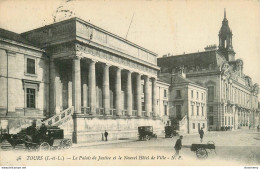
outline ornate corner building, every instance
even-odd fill
[[[211,130],[237,129],[243,126],[250,126],[254,127],[259,125],[259,119],[258,98],[259,88],[258,84],[253,84],[252,79],[243,73],[243,61],[239,59],[235,59],[235,54],[232,43],[232,37],[233,35],[228,23],[226,16],[226,12],[224,12],[224,17],[221,28],[218,35],[219,37],[219,43],[218,50],[216,46],[207,46],[204,52],[200,52],[173,56],[165,56],[161,58],[158,58],[158,64],[161,68],[163,73],[170,73],[174,72],[181,67],[183,67],[188,79],[207,88],[207,105],[208,129]]]

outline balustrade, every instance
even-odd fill
[[[132,110],[132,116],[137,116],[137,110]]]
[[[58,123],[62,122],[64,119],[69,118],[70,118],[73,112],[73,107],[71,107],[63,111],[58,114],[55,115],[48,119],[44,121],[45,124],[50,125],[56,125]]]

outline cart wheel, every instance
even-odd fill
[[[72,145],[72,143],[70,139],[64,139],[63,141],[62,139],[61,148],[66,149],[70,148]]]
[[[50,150],[50,145],[46,142],[44,142],[40,144],[40,150],[46,151]]]
[[[196,155],[198,159],[207,159],[208,155],[207,151],[203,148],[199,148],[198,150],[197,148]]]

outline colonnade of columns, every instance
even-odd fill
[[[134,72],[117,67],[116,68],[114,79],[114,102],[115,107],[111,107],[110,102],[110,75],[109,70],[112,65],[107,64],[103,63],[102,66],[102,103],[104,111],[103,114],[106,115],[111,115],[111,110],[116,110],[112,114],[119,116],[123,115],[132,116],[139,116],[137,117],[146,116],[157,116],[157,100],[156,79],[139,73],[138,72]],[[72,104],[74,107],[74,112],[78,114],[82,113],[81,108],[82,103],[82,99],[88,98],[88,114],[95,115],[97,114],[97,107],[96,78],[96,65],[97,61],[93,60],[89,60],[87,65],[88,71],[87,78],[88,76],[88,87],[81,88],[81,58],[73,58],[72,63]],[[125,107],[123,106],[122,101],[123,100],[122,95],[122,70],[126,71],[126,82],[125,91],[126,97]],[[145,111],[142,110],[142,92],[141,77],[145,78],[144,79],[144,99]],[[152,91],[149,87],[150,79],[152,82]],[[87,105],[85,100],[83,106]],[[132,77],[135,78],[132,82]],[[82,91],[83,89],[83,96],[82,96]],[[133,89],[135,90],[133,93]],[[133,101],[135,102],[133,105]],[[87,94],[84,93],[87,92]]]

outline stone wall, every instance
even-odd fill
[[[134,138],[138,139],[138,126],[153,126],[154,133],[158,135],[160,135],[164,134],[164,125],[162,121],[158,119],[143,119],[131,118],[120,119],[92,118],[76,118],[74,121],[76,121],[77,125],[77,143],[91,142],[96,141],[102,141],[102,135],[105,131],[106,129],[109,134],[108,137],[109,140],[116,140]],[[63,130],[64,128],[64,134],[66,138],[72,138],[73,127],[73,120],[70,120],[66,123],[60,126]]]

